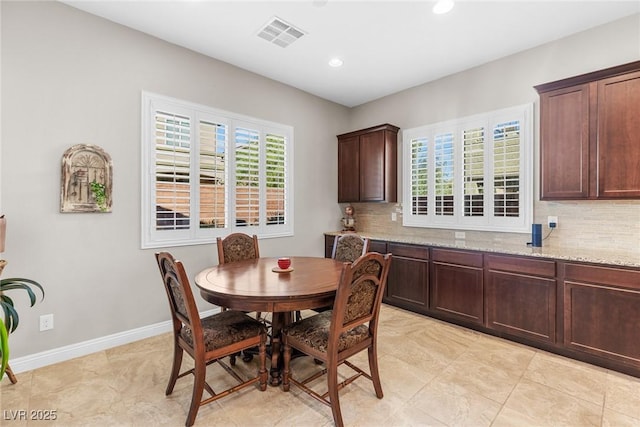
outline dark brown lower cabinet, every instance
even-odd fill
[[[563,291],[564,295],[564,344],[567,348],[611,359],[633,367],[640,372],[640,271],[623,269],[567,263],[563,265],[564,271]]]
[[[428,309],[429,269],[429,251],[427,247],[392,243],[388,243],[387,249],[392,255],[392,259],[387,282],[387,288],[383,301],[396,306],[421,313],[425,313]]]
[[[446,318],[483,325],[484,320],[483,307],[483,253],[444,249],[432,249],[432,272],[430,304],[431,310],[442,315]]]
[[[393,255],[383,302],[395,306],[465,326],[486,333],[499,336],[632,375],[640,377],[640,268],[587,263],[517,255],[371,240],[369,250]],[[325,253],[330,257],[334,237],[325,235]]]
[[[485,255],[486,273],[486,293],[485,298],[486,320],[486,326],[502,333],[550,344],[554,344],[556,340],[556,265],[555,261],[537,260],[528,258],[497,255]]]

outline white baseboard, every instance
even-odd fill
[[[13,359],[10,360],[10,366],[14,373],[19,373],[28,371],[104,350],[137,341],[171,331],[171,320],[150,325],[74,344],[49,350],[42,352]],[[217,308],[200,313],[202,318],[216,313],[221,310]]]

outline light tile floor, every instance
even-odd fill
[[[379,363],[385,397],[378,401],[369,381],[362,377],[341,391],[340,398],[345,424],[351,426],[640,426],[640,379],[586,364],[387,306],[383,306],[379,334]],[[1,425],[15,427],[28,425],[95,426],[183,426],[191,394],[192,376],[179,380],[173,394],[167,398],[164,393],[171,363],[171,339],[169,333],[17,375],[19,383],[12,385],[4,378],[1,387]],[[331,410],[294,387],[285,394],[280,387],[269,387],[263,394],[256,388],[249,388],[201,408],[196,419],[196,426],[332,426]],[[26,411],[27,418],[54,409],[57,419],[53,422],[30,420],[12,420],[20,410]],[[292,361],[292,371],[299,374],[318,367],[306,356]],[[210,366],[207,379],[214,385],[229,378],[216,366]],[[257,365],[255,360],[247,364],[239,360],[237,367],[252,373]],[[356,358],[366,368],[366,352]],[[318,381],[318,390],[325,384]]]

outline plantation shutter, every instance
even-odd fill
[[[428,215],[428,185],[429,181],[428,176],[428,151],[429,139],[425,137],[411,139],[410,143],[411,155],[411,161],[410,165],[411,171],[410,182],[411,190],[411,215]]]
[[[485,129],[481,127],[463,131],[463,167],[464,217],[480,216],[484,216],[484,165]]]
[[[454,216],[454,158],[453,133],[443,133],[435,135],[434,142],[435,166],[435,216]]]
[[[498,124],[493,129],[494,141],[494,216],[499,217],[518,217],[520,214],[520,175],[521,171],[520,158],[520,121],[510,121]]]
[[[200,197],[200,228],[225,228],[227,224],[227,207],[226,203],[227,193],[226,179],[227,163],[227,137],[228,129],[226,125],[207,121],[199,121],[199,158],[198,167],[200,183],[199,189]]]
[[[284,136],[271,133],[267,133],[265,150],[266,156],[266,226],[283,224],[287,221],[286,214],[286,196],[287,192],[286,185],[287,181],[286,170],[286,139]]]
[[[191,119],[185,116],[159,111],[155,111],[155,226],[157,231],[166,230],[188,229],[190,225],[190,203],[191,199],[190,180],[191,130]]]
[[[236,163],[235,176],[235,214],[236,226],[259,226],[260,208],[260,135],[258,131],[240,127],[235,129],[235,159]]]

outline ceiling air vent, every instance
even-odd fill
[[[259,32],[257,36],[279,46],[284,48],[306,34],[301,30],[279,18],[273,17]]]

